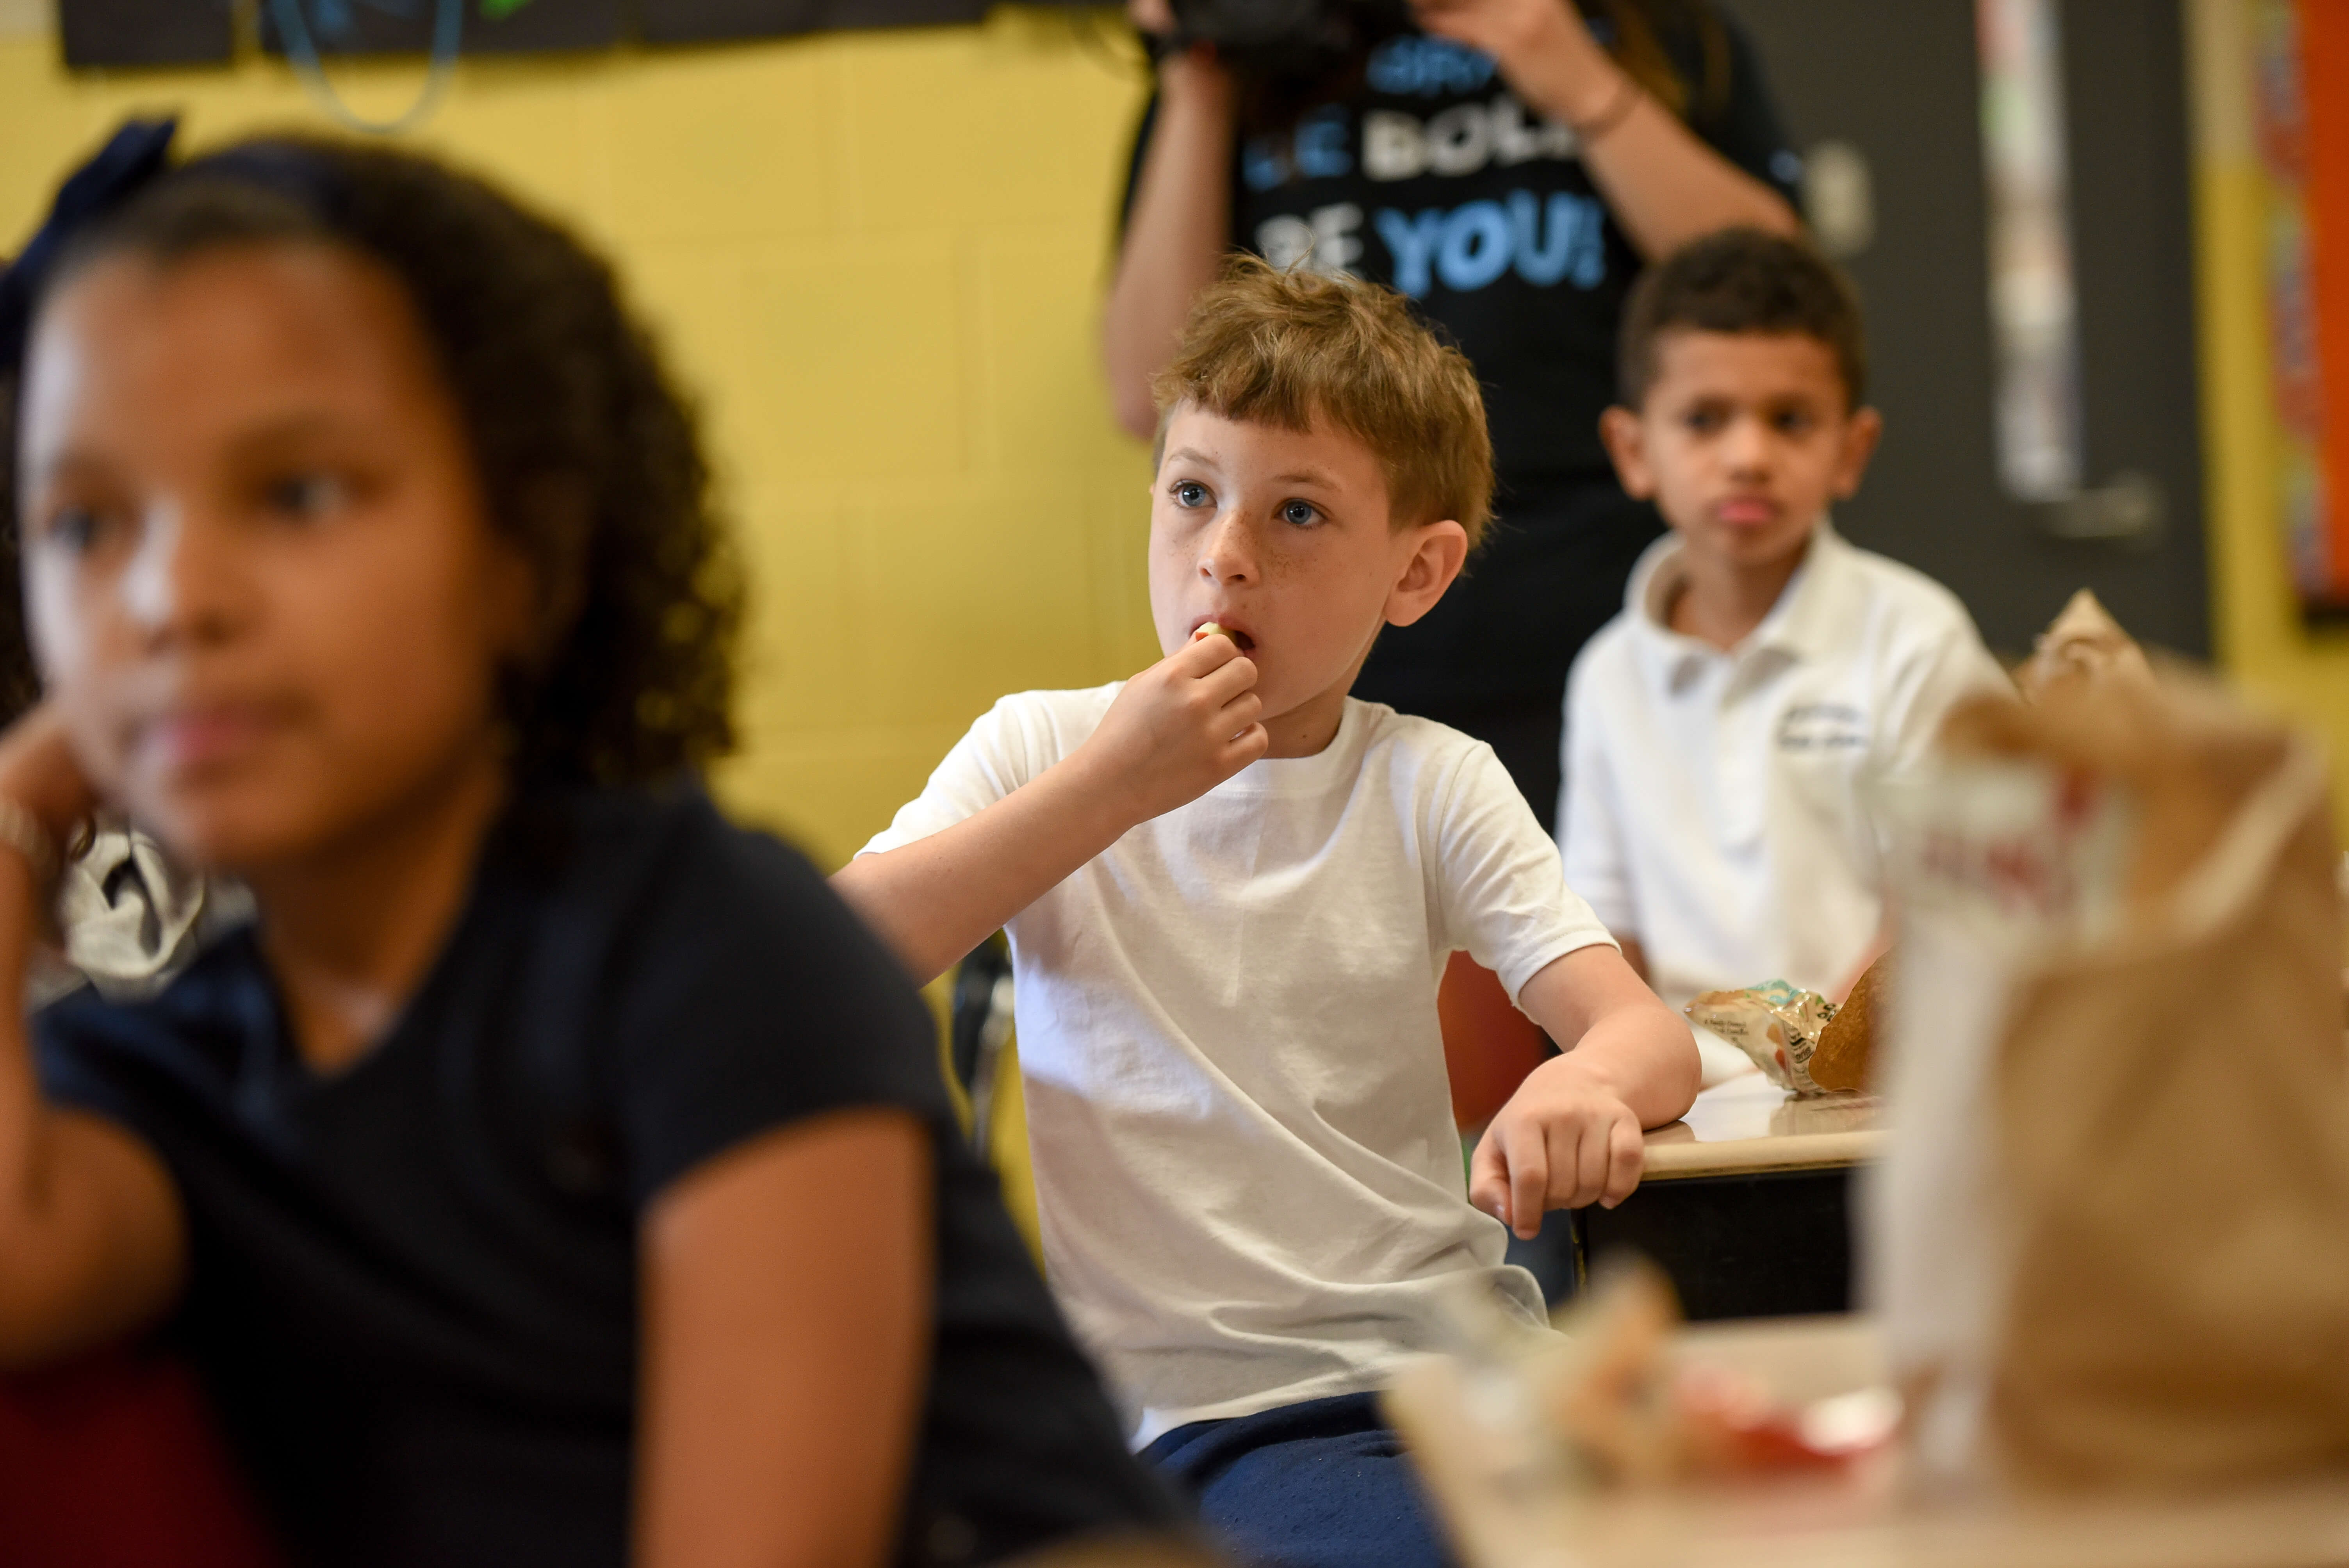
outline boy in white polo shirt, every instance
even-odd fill
[[[1158,394],[1163,413],[1148,568],[1163,662],[1109,687],[1007,696],[955,748],[916,799],[835,883],[925,979],[1009,923],[1025,1094],[1048,1274],[1072,1322],[1127,1404],[1137,1445],[1198,1498],[1204,1516],[1244,1563],[1340,1568],[1435,1568],[1444,1552],[1372,1393],[1402,1357],[1434,1345],[1440,1295],[1478,1283],[1536,1324],[1543,1305],[1533,1276],[1502,1263],[1505,1222],[1531,1233],[1546,1208],[1621,1200],[1639,1179],[1641,1129],[1675,1119],[1694,1096],[1699,1065],[1688,1026],[1647,990],[1562,877],[1555,848],[1485,744],[1347,695],[1381,627],[1423,616],[1451,584],[1485,521],[1494,480],[1475,376],[1385,289],[1245,261],[1198,302]],[[1435,996],[1450,953],[1469,950],[1568,1051],[1537,1070],[1495,1119],[1464,1174],[1447,1088]]]
[[[1957,598],[1920,573],[1845,542],[1826,521],[1828,502],[1854,494],[1880,433],[1880,417],[1863,404],[1864,353],[1860,312],[1847,281],[1804,243],[1734,229],[1695,242],[1644,273],[1628,303],[1619,360],[1623,403],[1604,414],[1601,430],[1627,491],[1654,501],[1671,529],[1634,568],[1624,612],[1586,645],[1568,679],[1558,833],[1567,874],[1664,1000],[1678,1006],[1697,992],[1781,979],[1840,998],[1880,946],[1883,905],[1877,836],[1859,794],[1863,778],[1910,763],[1958,695],[2003,678]],[[1707,1080],[1746,1065],[1733,1049],[1707,1041]]]

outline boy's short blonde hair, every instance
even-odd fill
[[[1174,361],[1153,380],[1160,417],[1159,454],[1163,456],[1166,421],[1185,405],[1222,418],[1305,432],[1319,418],[1361,440],[1379,459],[1388,486],[1392,523],[1396,529],[1451,519],[1464,526],[1473,551],[1487,528],[1495,483],[1492,449],[1479,384],[1467,359],[1413,316],[1402,294],[1350,276],[1278,270],[1250,255],[1230,262],[1221,280],[1200,295],[1188,316]]]

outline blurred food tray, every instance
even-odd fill
[[[1928,1509],[1901,1501],[1893,1455],[1837,1478],[1588,1496],[1528,1476],[1506,1463],[1503,1447],[1475,1422],[1458,1364],[1434,1357],[1406,1368],[1385,1395],[1386,1412],[1405,1439],[1467,1568],[2284,1568],[2349,1563],[2349,1481],[2307,1482],[2201,1498],[2141,1495],[2073,1501],[1986,1502]],[[1754,1325],[1694,1326],[1682,1331],[1674,1350],[1682,1362],[1720,1365],[1764,1380],[1785,1400],[1821,1398],[1880,1383],[1885,1374],[1880,1341],[1866,1318],[1845,1317]]]

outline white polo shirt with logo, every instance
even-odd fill
[[[1822,991],[1847,980],[1877,935],[1883,914],[1878,838],[1860,796],[1863,777],[1912,764],[1957,696],[2007,683],[1957,597],[1921,573],[1844,542],[1823,518],[1801,566],[1760,626],[1730,652],[1671,631],[1665,619],[1681,578],[1679,537],[1669,534],[1647,551],[1630,578],[1625,610],[1586,645],[1568,678],[1558,832],[1567,881],[1616,935],[1641,943],[1656,991],[1676,1008],[1699,991],[1781,979]]]

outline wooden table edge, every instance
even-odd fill
[[[1882,1128],[1710,1142],[1651,1142],[1645,1146],[1643,1181],[1670,1180],[1701,1176],[1837,1167],[1868,1162],[1881,1155],[1886,1134]]]

